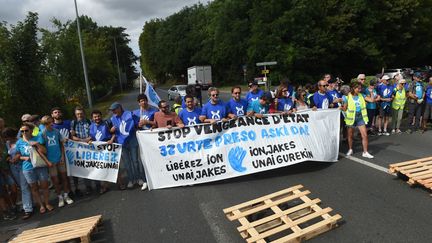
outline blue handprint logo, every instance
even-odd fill
[[[69,164],[71,165],[73,164],[74,156],[74,152],[69,150],[67,151],[66,152],[66,156]]]
[[[242,165],[244,158],[246,154],[246,150],[238,146],[236,147],[231,149],[228,154],[228,159],[230,164],[233,169],[239,172],[243,172],[246,171],[246,167],[242,167]]]

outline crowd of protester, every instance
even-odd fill
[[[186,89],[186,96],[177,98],[172,110],[166,100],[160,100],[157,108],[150,106],[146,94],[139,94],[137,100],[139,108],[132,111],[125,110],[120,103],[115,102],[108,108],[112,113],[111,119],[103,120],[101,111],[93,110],[88,120],[82,106],[74,109],[75,120],[64,120],[61,108],[55,106],[49,115],[45,115],[40,120],[38,115],[24,114],[21,118],[22,123],[18,130],[4,125],[4,121],[0,118],[0,207],[4,219],[17,219],[17,200],[21,197],[23,213],[22,218],[26,219],[32,216],[35,202],[41,214],[56,209],[49,201],[49,184],[53,187],[57,196],[59,208],[74,202],[72,198],[93,193],[93,183],[97,192],[103,194],[109,189],[108,183],[67,176],[64,143],[67,139],[87,143],[98,141],[122,144],[121,167],[117,184],[120,190],[138,186],[144,191],[147,187],[145,173],[138,154],[138,144],[135,131],[164,128],[191,126],[203,123],[213,123],[243,116],[261,117],[266,114],[277,113],[288,114],[305,110],[330,109],[341,109],[341,130],[348,143],[347,157],[353,154],[353,140],[355,127],[360,131],[363,149],[362,157],[371,158],[375,157],[368,152],[368,135],[378,135],[385,136],[402,133],[401,122],[404,112],[408,113],[408,122],[407,134],[416,131],[425,132],[427,123],[432,112],[432,77],[427,83],[422,81],[422,75],[415,73],[409,84],[399,73],[391,78],[385,74],[379,79],[366,82],[366,76],[361,74],[347,86],[339,79],[332,79],[329,73],[316,83],[295,87],[284,79],[274,91],[263,91],[256,81],[249,82],[249,89],[243,99],[241,86],[234,86],[231,90],[232,98],[227,101],[220,100],[220,91],[214,87],[208,88],[208,101],[202,105],[201,89],[191,86]],[[37,167],[31,159],[36,152],[43,164]],[[84,193],[79,189],[79,180],[83,180],[85,187]]]

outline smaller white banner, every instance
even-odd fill
[[[67,167],[67,172],[68,176],[72,176],[95,180],[103,181],[116,182],[120,165],[120,161],[122,149],[121,144],[108,144],[104,142],[95,142],[90,144],[68,140],[65,144],[65,148]]]

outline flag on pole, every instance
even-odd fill
[[[150,105],[156,107],[158,107],[158,104],[161,99],[155,91],[151,84],[148,82],[144,76],[142,76],[143,79],[146,85],[145,92],[144,92],[148,99],[149,106]]]

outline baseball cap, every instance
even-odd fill
[[[382,75],[384,76],[380,79],[386,80],[389,80],[391,78],[387,75]]]
[[[22,114],[21,120],[22,122],[26,122],[31,121],[32,117],[30,114],[24,114],[23,116]]]
[[[416,77],[422,77],[422,74],[419,72],[415,72],[414,75]]]
[[[258,81],[256,80],[252,80],[254,81],[249,82],[249,86],[256,85],[258,85]]]
[[[114,104],[113,102],[109,108],[109,110],[114,110],[121,107],[120,103],[116,102],[114,102]]]

